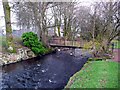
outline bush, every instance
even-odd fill
[[[83,48],[86,49],[91,49],[93,47],[93,43],[91,40],[90,42],[89,42],[85,44],[84,44]],[[94,42],[95,44],[95,46],[96,50],[99,50],[101,46],[101,44],[97,41]]]
[[[104,59],[100,58],[89,58],[88,61],[102,61]]]
[[[38,44],[39,44],[37,35],[32,32],[26,32],[28,33],[23,33],[22,37],[23,43],[24,45],[28,47],[32,47]]]
[[[85,43],[83,47],[85,49],[91,49],[93,45],[93,42],[91,41],[86,43]]]
[[[40,42],[37,36],[38,35],[32,32],[26,32],[28,33],[23,33],[22,37],[23,43],[23,44],[31,49],[36,55],[41,54],[45,54],[47,51],[47,47],[46,49],[41,41]]]

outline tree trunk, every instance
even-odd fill
[[[66,37],[67,35],[66,24],[67,26],[67,20],[65,16],[64,21],[64,31],[63,36]]]
[[[93,49],[96,53],[95,41],[95,30],[96,18],[96,7],[95,6],[94,11],[93,24],[93,30],[92,34],[93,42]]]
[[[6,1],[5,3],[4,0],[2,1],[3,5],[4,12],[5,18],[6,30],[6,34],[7,48],[9,51],[9,48],[12,53],[14,49],[13,37],[12,34],[11,22],[10,17],[10,8],[7,0]]]
[[[56,18],[55,20],[54,27],[55,25],[54,30],[54,36],[57,36],[56,31]]]
[[[58,32],[58,36],[61,37],[60,29],[61,25],[61,19],[60,22],[57,18],[57,26]]]
[[[112,41],[106,40],[108,39],[103,39],[102,43],[101,41],[102,47],[102,49],[104,53],[107,53],[109,49],[110,43]]]
[[[56,27],[58,28],[58,36],[61,37],[60,30],[60,26]]]
[[[57,36],[56,31],[56,25],[54,28],[54,36]]]

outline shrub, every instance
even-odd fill
[[[93,46],[93,42],[91,41],[89,42],[84,44],[83,48],[87,49],[91,49]],[[99,50],[101,46],[101,44],[97,41],[94,42],[96,50]]]
[[[97,51],[100,50],[101,44],[97,41],[95,41],[95,46]]]
[[[32,47],[31,50],[36,54],[45,54],[47,50],[47,49],[43,47],[41,48],[36,47]]]
[[[47,51],[47,47],[46,49],[41,41],[40,42],[37,36],[38,35],[32,32],[26,32],[28,33],[23,33],[22,37],[23,43],[23,44],[31,49],[36,55],[41,54],[45,54]]]
[[[88,49],[92,48],[93,44],[93,42],[91,41],[86,43],[85,43],[83,47],[84,49]]]
[[[100,58],[89,58],[88,61],[102,61],[104,59]]]
[[[37,35],[32,32],[26,32],[28,33],[23,33],[22,37],[23,43],[25,46],[30,47],[34,46],[38,44],[39,44]]]

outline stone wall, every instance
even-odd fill
[[[17,51],[17,53],[11,53],[7,54],[9,53],[5,54],[7,53],[1,53],[0,51],[0,66],[2,66],[8,64],[17,62],[28,59],[35,57],[37,56],[28,48],[26,47],[22,47],[24,48],[19,48]]]

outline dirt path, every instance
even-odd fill
[[[114,49],[113,52],[113,61],[120,62],[120,49]]]

